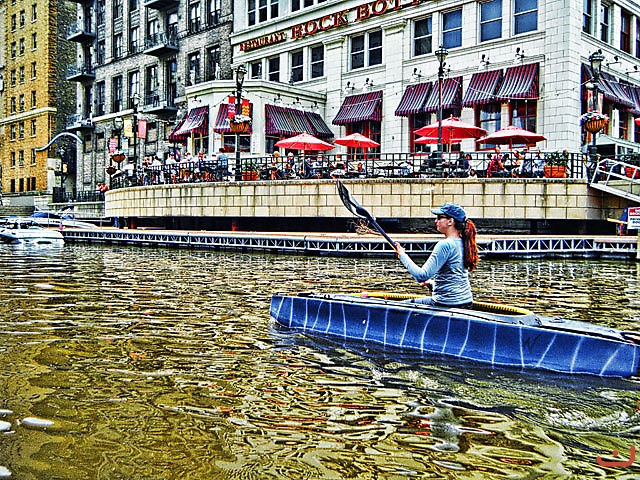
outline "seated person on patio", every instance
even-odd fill
[[[456,162],[455,169],[454,173],[456,177],[463,178],[468,176],[470,167],[470,163],[469,162],[471,158],[471,154],[464,154],[462,151],[460,155]]]
[[[503,177],[508,176],[508,171],[504,167],[502,161],[502,157],[500,153],[500,149],[496,148],[494,153],[491,157],[487,171],[487,178],[498,177]]]
[[[224,148],[219,148],[219,152],[216,158],[217,162],[216,167],[216,180],[220,181],[228,176],[228,163],[229,159],[225,152]]]
[[[413,170],[413,167],[410,160],[403,160],[399,165],[399,175],[403,177],[406,177],[410,176]]]

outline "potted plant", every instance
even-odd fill
[[[587,131],[593,134],[597,133],[601,130],[608,124],[609,120],[608,116],[604,114],[597,112],[587,112],[580,117],[580,125]]]
[[[545,160],[544,173],[546,178],[566,178],[566,170],[568,165],[569,157],[568,153],[557,151],[545,155]]]
[[[258,167],[256,161],[251,161],[244,164],[242,169],[241,176],[243,181],[254,181],[258,180]]]

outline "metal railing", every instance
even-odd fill
[[[626,157],[618,157],[616,158],[596,159],[588,163],[588,177],[591,186],[600,190],[631,200],[640,202],[640,161],[629,159]]]
[[[344,178],[464,178],[471,177],[486,178],[489,174],[493,179],[545,177],[543,161],[553,158],[558,164],[557,153],[525,155],[523,159],[517,161],[511,153],[503,154],[503,170],[492,175],[488,170],[491,152],[471,152],[462,160],[459,154],[447,154],[441,159],[434,155],[418,153],[344,154],[316,154],[310,155],[245,157],[241,158],[241,177],[243,181]],[[216,181],[230,181],[235,178],[235,160],[230,153],[225,165],[214,158],[199,160],[195,159],[157,166],[147,166],[116,172],[111,179],[111,188],[151,185]],[[554,171],[562,170],[562,178],[587,178],[587,164],[583,154],[568,154],[565,158],[567,168],[553,167]]]

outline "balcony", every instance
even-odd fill
[[[144,49],[143,53],[152,56],[161,57],[178,52],[178,42],[175,34],[168,34],[164,32],[160,32],[149,36],[145,40]]]
[[[141,108],[142,112],[147,113],[152,113],[158,115],[175,115],[177,111],[177,107],[175,104],[175,95],[169,95],[151,92],[147,92],[144,96]]]
[[[87,131],[94,130],[94,126],[90,117],[80,114],[74,114],[66,117],[66,131]]]
[[[90,22],[84,21],[79,21],[73,24],[72,24],[67,27],[67,34],[66,39],[70,41],[80,42],[81,43],[92,42],[95,40],[96,36],[95,32],[91,31],[93,30]]]
[[[144,5],[145,7],[161,11],[164,11],[173,8],[177,8],[179,4],[179,0],[145,0]]]
[[[95,73],[94,68],[90,65],[71,65],[67,67],[66,80],[70,81],[85,82],[89,82],[95,80]]]

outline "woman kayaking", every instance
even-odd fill
[[[474,223],[466,217],[466,213],[462,207],[454,203],[446,203],[439,208],[430,210],[436,217],[436,227],[438,231],[445,235],[445,239],[441,240],[437,243],[425,264],[421,267],[417,266],[399,243],[395,243],[398,258],[416,280],[426,286],[432,287],[432,297],[423,297],[411,300],[411,302],[445,307],[472,308],[473,298],[468,274],[476,268],[479,259],[476,241],[476,229]]]

